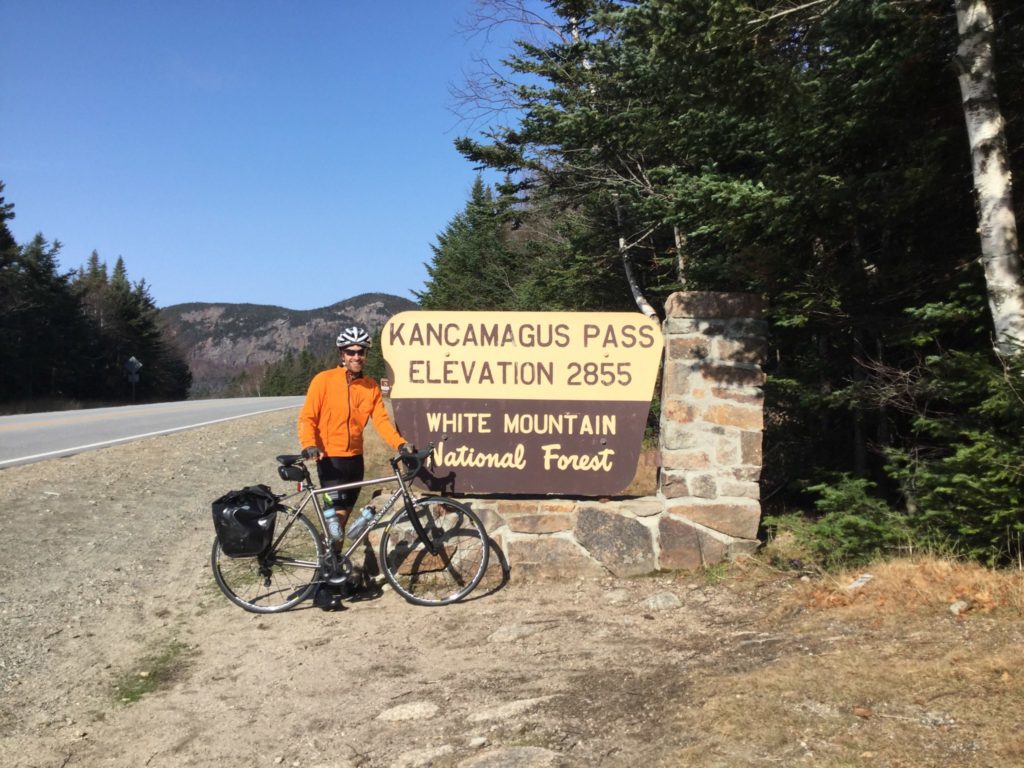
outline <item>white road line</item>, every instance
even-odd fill
[[[204,422],[131,436],[85,445],[72,447],[49,452],[0,461],[0,467],[14,463],[34,460],[57,455],[70,455],[81,451],[154,436],[173,433],[179,431],[210,425],[226,421],[253,415],[257,415],[297,407],[292,405],[237,415]]]

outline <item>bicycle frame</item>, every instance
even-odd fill
[[[303,480],[295,493],[282,496],[279,500],[290,512],[290,519],[276,536],[271,551],[275,550],[298,516],[310,505],[315,510],[325,548],[324,565],[328,565],[332,574],[336,573],[341,561],[347,560],[368,535],[393,508],[398,499],[402,498],[411,524],[419,539],[432,555],[438,555],[438,547],[429,537],[414,511],[415,500],[399,467],[401,459],[390,459],[394,471],[393,475],[331,486],[317,487],[311,480]],[[386,502],[377,510],[369,522],[341,554],[330,545],[331,540],[327,532],[327,524],[320,498],[322,494],[397,482],[397,487]],[[322,564],[288,559],[287,564],[305,568],[318,568]],[[296,508],[286,503],[289,499],[303,495],[301,502]]]
[[[230,601],[254,613],[275,613],[292,608],[326,586],[339,587],[338,596],[330,596],[332,604],[348,592],[360,596],[381,586],[375,566],[381,569],[380,576],[409,603],[426,606],[447,605],[462,599],[480,583],[488,567],[489,538],[482,522],[469,506],[444,496],[414,494],[411,484],[435,448],[432,444],[419,451],[404,451],[388,460],[393,474],[360,481],[317,487],[302,456],[291,454],[277,456],[279,478],[299,486],[292,492],[275,494],[277,517],[273,541],[257,556],[225,556],[220,539],[214,539],[210,559],[216,584]],[[369,486],[390,485],[386,495],[374,488],[377,510],[362,523],[358,534],[349,533],[347,543],[330,539],[324,505],[332,503],[321,493],[354,492]],[[368,550],[360,572],[356,548],[373,544],[379,556],[375,561]]]

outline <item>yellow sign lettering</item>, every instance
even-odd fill
[[[548,444],[541,446],[543,457],[543,466],[546,471],[554,468],[562,471],[569,470],[603,472],[611,472],[613,465],[611,458],[616,452],[610,448],[604,449],[595,454],[560,454],[561,444]]]

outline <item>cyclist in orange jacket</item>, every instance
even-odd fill
[[[337,338],[339,365],[316,375],[311,381],[298,420],[298,435],[304,458],[316,458],[321,487],[360,481],[364,478],[363,430],[371,419],[379,435],[395,450],[402,449],[407,443],[391,422],[384,405],[382,392],[377,381],[363,374],[366,353],[373,340],[362,327],[352,326],[343,329]],[[342,528],[346,524],[359,493],[359,488],[331,494]]]

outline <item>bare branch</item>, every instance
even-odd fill
[[[761,23],[766,23],[779,18],[827,3],[835,5],[837,0],[811,0],[811,1],[773,14],[768,16],[753,20],[747,23],[750,25]]]
[[[461,30],[470,37],[483,34],[488,41],[492,33],[501,27],[512,25],[527,33],[529,43],[534,44],[541,44],[553,35],[564,43],[571,42],[571,37],[563,28],[530,7],[528,0],[477,0],[467,22],[460,25]]]

